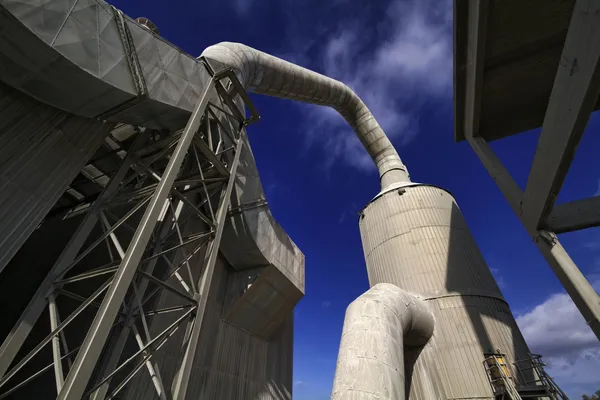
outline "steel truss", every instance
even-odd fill
[[[233,73],[227,71],[217,75],[208,83],[185,128],[169,137],[166,144],[148,155],[148,147],[156,148],[152,135],[142,129],[129,148],[115,149],[124,161],[106,184],[102,193],[87,209],[77,230],[0,348],[0,399],[8,396],[44,373],[54,372],[58,400],[114,399],[141,370],[150,374],[157,397],[161,399],[181,399],[185,397],[206,305],[208,289],[211,282],[244,138],[246,125],[258,119],[256,111]],[[183,340],[183,356],[172,382],[163,381],[159,366],[152,357],[178,330]],[[48,334],[36,343],[24,346],[30,333],[46,311],[49,318]],[[53,361],[36,372],[25,367],[49,349]],[[166,292],[179,301],[171,306],[159,308],[157,299]],[[247,120],[235,103],[247,106],[253,116]],[[72,326],[76,325],[90,327],[84,335]],[[154,324],[162,316],[168,316],[170,323]],[[132,351],[128,343],[135,343],[136,349]]]

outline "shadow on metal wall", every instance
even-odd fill
[[[449,292],[457,292],[462,294],[460,299],[468,316],[468,320],[475,334],[478,345],[478,350],[481,356],[478,375],[485,376],[485,371],[483,365],[484,353],[492,353],[498,350],[508,355],[510,363],[526,358],[529,351],[521,332],[509,307],[502,295],[497,283],[485,261],[470,231],[462,214],[457,205],[453,203],[452,210],[447,265],[446,288]],[[498,241],[502,238],[493,238]]]

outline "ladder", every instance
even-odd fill
[[[486,374],[497,399],[502,400],[522,400],[521,396],[517,390],[514,378],[506,361],[506,357],[503,353],[489,353],[483,362]]]

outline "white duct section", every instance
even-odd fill
[[[338,357],[332,395],[332,400],[404,400],[406,391],[405,382],[404,347],[420,347],[427,343],[433,332],[434,326],[434,318],[423,301],[392,284],[381,283],[376,285],[352,302],[347,309]]]
[[[357,95],[346,85],[338,81],[273,56],[238,43],[223,42],[209,47],[201,55],[208,60],[215,69],[233,68],[245,88],[256,93],[331,107],[338,111],[353,129],[376,165],[379,171],[382,190],[394,183],[410,181],[408,173],[397,152],[369,109]]]

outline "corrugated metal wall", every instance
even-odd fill
[[[444,190],[430,186],[415,186],[391,191],[381,196],[366,207],[360,222],[360,227],[370,284],[391,283],[420,297],[427,302],[435,317],[435,328],[433,337],[420,353],[408,350],[407,360],[418,357],[412,373],[412,383],[409,375],[411,399],[493,399],[492,391],[483,367],[484,353],[498,349],[507,354],[509,361],[525,358],[528,349],[511,312],[479,250],[453,197]]]
[[[276,331],[269,341],[263,340],[223,320],[223,307],[230,275],[236,272],[219,256],[210,293],[203,328],[188,392],[188,399],[267,400],[291,400],[293,357],[293,313],[289,314],[280,329]],[[81,220],[81,216],[72,219],[49,221],[34,233],[13,259],[0,278],[0,309],[4,318],[0,324],[0,338],[8,332]],[[167,392],[181,360],[183,326],[151,360],[158,365]],[[9,399],[33,398],[42,400],[56,398],[53,371],[49,370],[34,381],[15,392]],[[147,371],[144,367],[121,395],[123,399],[158,399]],[[89,308],[67,328],[66,334],[72,344],[80,344],[95,313],[96,308]],[[43,313],[25,346],[28,351],[50,331],[47,313]],[[48,345],[40,356],[27,365],[23,373],[14,378],[16,382],[51,362],[52,356]],[[151,331],[155,334],[173,322],[181,314],[173,312],[149,319]],[[98,247],[81,267],[86,268],[103,263],[107,253],[102,245]],[[165,307],[183,304],[178,298],[163,290],[155,307]],[[201,251],[190,260],[196,277],[204,256]],[[122,356],[123,361],[137,350],[137,345],[130,339]],[[58,299],[61,312],[73,309],[62,295]],[[86,293],[91,288],[84,285],[73,289],[78,293]],[[99,229],[93,233],[89,241],[93,241],[100,233]],[[113,387],[121,381],[122,375],[112,382]],[[174,279],[168,282],[174,287],[179,287]]]
[[[293,313],[289,314],[287,320],[269,341],[265,341],[223,320],[222,311],[226,294],[229,274],[235,272],[220,255],[217,264],[210,292],[200,340],[188,390],[187,399],[267,400],[291,400],[292,386],[293,334]],[[182,348],[182,332],[180,329],[152,359],[158,364],[164,383],[172,381],[181,358]],[[146,399],[155,398],[156,393],[148,374],[144,369],[132,383],[124,398],[131,399]],[[165,292],[159,301],[158,308],[181,304],[170,293]],[[172,322],[163,317],[150,329],[156,332]],[[200,254],[193,259],[196,266],[203,256]]]
[[[97,149],[111,129],[112,124],[106,124],[100,121],[76,116],[43,104],[5,85],[0,82],[0,273]]]

